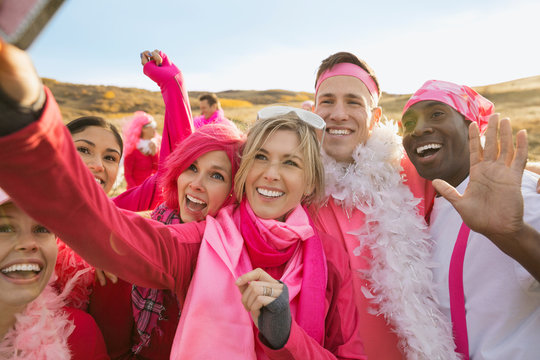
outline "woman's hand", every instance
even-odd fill
[[[245,309],[249,311],[255,324],[258,329],[258,321],[260,313],[262,307],[267,305],[274,301],[283,292],[283,285],[272,277],[262,269],[258,268],[239,277],[236,281],[236,283],[242,295],[242,303]]]
[[[101,286],[105,286],[106,284],[106,278],[107,278],[114,284],[116,284],[118,280],[117,276],[113,274],[97,268],[95,268],[95,276]]]
[[[151,61],[155,61],[156,65],[161,66],[163,60],[160,54],[160,51],[156,49],[157,50],[155,50],[151,52],[147,50],[144,51],[140,53],[141,59],[141,63],[143,66],[147,63]]]

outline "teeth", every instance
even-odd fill
[[[198,204],[205,204],[206,206],[206,203],[189,195],[186,195],[187,199],[192,202]]]
[[[99,184],[101,185],[104,184],[104,181],[96,177],[95,176],[95,181]]]
[[[257,188],[257,192],[262,195],[264,196],[271,197],[278,197],[283,195],[284,193],[285,192],[274,191],[261,188]]]
[[[346,129],[328,129],[328,133],[332,135],[347,135],[351,133],[353,131]]]
[[[438,149],[442,147],[442,145],[438,144],[428,144],[417,148],[416,150],[418,154],[420,154],[424,152],[425,150],[432,149]]]
[[[35,272],[41,271],[41,270],[40,266],[34,263],[30,264],[16,264],[6,268],[2,269],[2,273],[8,273],[18,271],[37,271]]]

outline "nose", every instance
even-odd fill
[[[271,163],[265,168],[263,175],[264,179],[270,182],[278,180],[280,178],[279,173],[279,164]]]
[[[88,168],[96,172],[100,172],[104,171],[104,168],[102,160],[99,156],[95,156],[87,160],[87,164]]]
[[[38,249],[38,245],[36,241],[30,233],[26,234],[22,234],[18,237],[16,246],[16,250],[26,252],[34,252]]]
[[[348,114],[345,105],[342,101],[337,101],[334,105],[331,111],[330,118],[334,121],[344,121],[348,119]]]
[[[202,174],[199,174],[193,178],[189,185],[191,189],[195,190],[193,191],[198,191],[200,192],[204,190],[204,187]]]
[[[419,117],[416,122],[414,129],[412,133],[413,136],[420,136],[426,133],[430,133],[433,132],[433,128],[432,128],[430,123],[425,120],[424,117]]]

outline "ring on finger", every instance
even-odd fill
[[[263,287],[263,296],[268,296],[269,290],[269,288],[267,287]]]

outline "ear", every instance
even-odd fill
[[[315,189],[315,185],[312,185],[308,186],[304,192],[304,198],[309,196],[313,193]]]
[[[372,113],[370,126],[370,130],[372,129],[375,123],[379,122],[382,116],[382,108],[380,107],[375,107],[374,109],[373,107]]]

